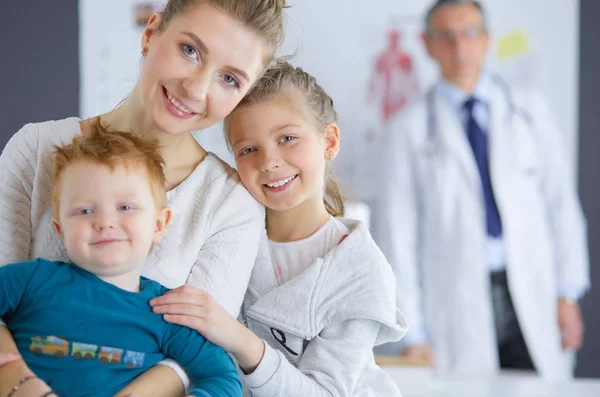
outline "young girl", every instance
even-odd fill
[[[333,102],[313,78],[301,69],[282,63],[270,69],[225,121],[226,136],[234,153],[240,177],[251,194],[267,208],[267,239],[263,240],[240,315],[248,327],[237,322],[204,293],[192,290],[172,292],[150,302],[156,312],[165,314],[165,320],[195,328],[209,339],[232,353],[240,364],[250,396],[318,397],[323,396],[399,396],[400,392],[392,380],[375,364],[372,350],[375,345],[400,339],[406,331],[405,319],[396,311],[394,274],[363,223],[337,217],[343,214],[343,202],[336,184],[331,178],[329,162],[338,154],[340,138]]]
[[[143,135],[155,135],[161,143],[167,181],[169,206],[173,209],[173,218],[164,238],[148,258],[142,274],[171,288],[189,284],[206,291],[233,316],[238,315],[255,260],[259,241],[264,232],[264,209],[243,187],[235,171],[214,155],[205,151],[190,133],[214,125],[232,111],[267,67],[283,38],[283,8],[286,0],[170,0],[163,13],[155,14],[150,20],[142,36],[140,51],[144,59],[139,78],[128,98],[113,111],[87,120],[75,118],[27,125],[14,135],[0,157],[0,265],[41,257],[53,260],[67,260],[66,253],[52,224],[51,193],[52,154],[54,147],[71,141],[75,136],[88,134],[93,121],[98,119],[116,129]],[[161,365],[141,376],[131,390],[149,396],[182,395],[182,382],[170,368]],[[0,385],[15,386],[32,373],[22,361],[0,366]],[[4,326],[0,326],[0,353],[17,352],[14,341]]]

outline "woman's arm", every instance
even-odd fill
[[[247,191],[239,182],[226,197],[215,211],[208,225],[212,233],[202,247],[195,265],[192,268],[186,284],[199,289],[207,293],[234,318],[238,317],[256,259],[261,240],[266,235],[265,222],[265,209]]]
[[[38,140],[38,131],[34,125],[27,125],[20,130],[10,139],[0,157],[0,209],[0,266],[10,263],[19,262],[29,259],[31,242],[31,198],[36,169]]]
[[[0,365],[0,396],[5,396],[11,391],[12,387],[19,384],[19,382],[29,376],[35,375],[33,373],[22,359],[12,360],[8,363]],[[12,336],[8,329],[4,326],[0,326],[0,355],[9,354],[19,354],[18,349]],[[49,386],[39,379],[28,381],[28,385],[24,386],[23,391],[26,388],[33,393],[48,391],[50,390]]]

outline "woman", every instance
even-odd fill
[[[282,11],[286,0],[170,0],[163,13],[153,15],[142,36],[141,51],[145,59],[138,81],[129,97],[116,109],[98,117],[101,122],[119,130],[129,130],[139,134],[154,134],[162,142],[169,193],[169,205],[173,210],[173,220],[162,242],[155,247],[144,268],[144,275],[172,288],[186,283],[210,294],[232,315],[237,317],[249,279],[260,239],[264,232],[264,211],[239,182],[237,174],[222,161],[202,148],[191,135],[191,131],[204,129],[223,119],[238,104],[272,59],[283,37]],[[3,187],[0,193],[0,264],[40,257],[54,260],[65,259],[66,255],[58,237],[52,230],[51,195],[52,152],[55,146],[68,142],[79,134],[86,134],[95,118],[85,120],[69,119],[26,125],[10,140],[0,158],[0,181]],[[170,383],[162,380],[175,377],[175,372],[164,366],[158,366],[140,378],[127,392],[148,393],[154,396],[171,395],[160,387]],[[32,373],[21,360],[0,367],[0,395],[4,395]],[[16,345],[6,328],[0,326],[0,353],[16,353]],[[48,388],[41,381],[33,380],[23,385],[22,395],[33,395]],[[176,363],[166,363],[178,371]]]

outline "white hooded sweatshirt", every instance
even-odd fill
[[[250,329],[266,342],[264,356],[256,371],[243,377],[247,387],[246,396],[261,397],[273,396],[298,397],[400,397],[401,393],[394,382],[374,361],[373,347],[387,342],[399,340],[406,332],[407,328],[403,315],[396,309],[395,278],[391,267],[363,224],[357,221],[341,219],[352,232],[323,258],[319,258],[306,270],[280,286],[277,281],[271,260],[266,235],[262,242],[242,309],[242,318]]]

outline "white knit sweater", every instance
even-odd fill
[[[161,242],[157,245],[144,266],[143,275],[170,288],[188,284],[208,292],[233,316],[237,316],[247,287],[261,237],[264,233],[264,209],[246,190],[240,182],[236,171],[210,152],[188,178],[168,193],[169,204],[173,211],[173,217]],[[0,157],[0,265],[40,257],[52,260],[69,260],[59,237],[52,226],[52,202],[51,193],[54,146],[68,143],[81,132],[78,118],[26,125],[10,139]]]
[[[172,219],[163,238],[147,259],[142,274],[170,288],[188,284],[206,291],[232,315],[237,318],[245,293],[261,239],[265,234],[265,218],[264,207],[254,200],[240,182],[236,171],[210,152],[185,181],[167,193],[169,204],[173,211]],[[11,138],[0,157],[0,265],[41,257],[51,260],[69,261],[63,246],[52,225],[52,199],[51,195],[53,160],[52,156],[55,146],[66,144],[81,132],[78,118],[26,125]],[[162,363],[174,368],[186,386],[189,381],[181,368],[168,360]]]

